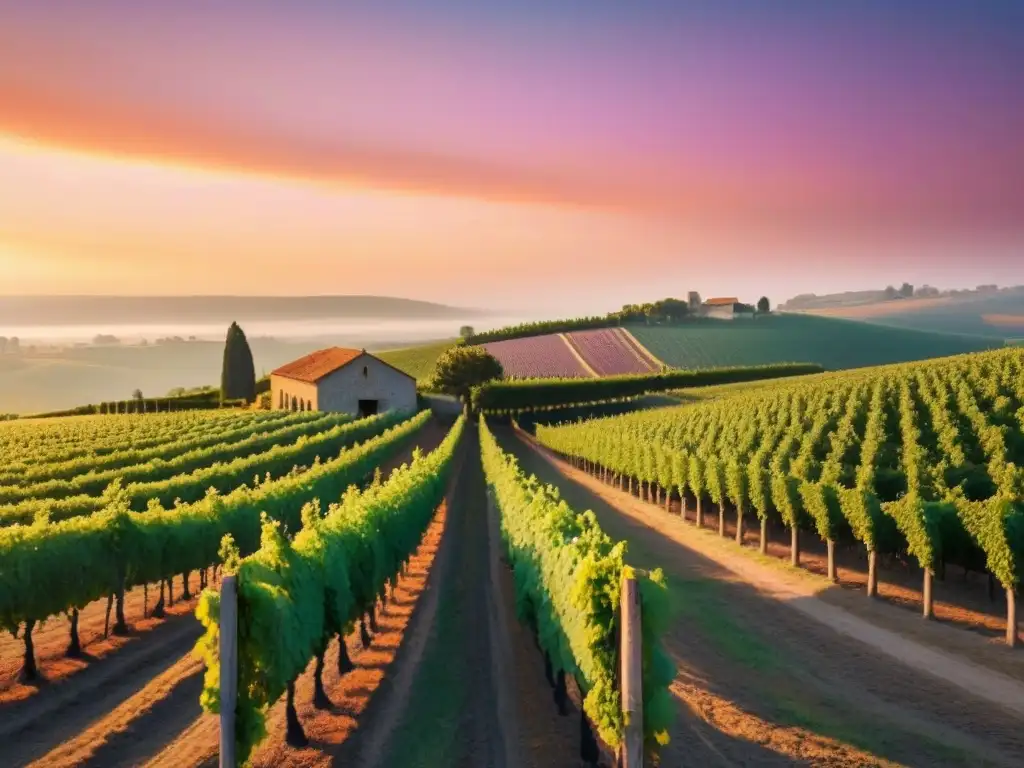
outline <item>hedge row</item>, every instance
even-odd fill
[[[821,373],[825,370],[820,365],[805,363],[781,363],[772,365],[691,370],[678,370],[649,374],[615,376],[592,379],[559,378],[488,382],[473,389],[472,402],[474,409],[485,412],[530,410],[536,408],[608,401],[681,388],[707,386]]]
[[[78,406],[71,408],[34,414],[31,418],[54,418],[83,415],[169,412],[174,411],[214,409],[224,407],[241,407],[247,404],[242,400],[229,400],[221,401],[220,389],[211,389],[204,392],[187,394],[103,402]],[[255,393],[259,395],[270,391],[270,380],[268,376],[257,380]],[[14,418],[19,418],[14,414],[10,414]]]
[[[478,333],[464,339],[466,343],[474,345],[554,333],[562,333],[574,331],[604,328],[617,326],[621,324],[619,320],[605,316],[588,317],[557,320],[529,322]]]

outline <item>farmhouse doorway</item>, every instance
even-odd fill
[[[358,410],[360,419],[368,416],[375,415],[378,413],[378,400],[358,400]]]

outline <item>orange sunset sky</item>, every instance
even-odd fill
[[[906,280],[948,287],[1024,282],[1024,106],[1020,88],[1024,43],[1008,30],[1024,20],[1019,5],[997,3],[971,14],[958,4],[940,2],[924,17],[871,1],[811,12],[795,1],[769,13],[745,2],[696,3],[686,11],[665,2],[467,3],[383,3],[358,12],[327,2],[27,3],[0,0],[0,294],[382,294],[520,311],[593,311],[688,290],[783,300],[797,293],[878,287]]]

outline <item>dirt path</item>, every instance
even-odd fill
[[[1017,683],[975,666],[976,679],[958,677],[974,694],[932,674],[962,663],[878,628],[813,596],[808,574],[786,575],[735,550],[730,553],[717,538],[566,465],[541,455],[506,430],[499,432],[503,445],[517,455],[525,468],[559,487],[565,500],[580,511],[591,507],[610,536],[629,541],[629,561],[643,567],[662,566],[668,574],[674,614],[674,629],[666,643],[679,668],[673,690],[678,702],[677,720],[664,765],[878,765],[1020,765],[1024,758],[1024,717],[1018,707],[1020,692]],[[926,674],[911,667],[924,659],[938,665]],[[990,686],[977,684],[984,676]]]
[[[570,717],[560,719],[543,672],[543,661],[529,636],[516,622],[510,573],[501,556],[496,521],[488,515],[477,431],[473,426],[467,434],[467,459],[460,474],[451,510],[449,549],[436,574],[437,608],[409,693],[381,752],[372,754],[372,760],[352,762],[370,768],[397,768],[401,766],[486,768],[559,767],[576,765],[578,724]]]

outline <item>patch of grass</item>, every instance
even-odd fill
[[[755,672],[761,680],[784,680],[788,675],[788,669],[799,666],[802,661],[789,656],[785,650],[762,641],[762,636],[750,632],[733,620],[728,611],[729,597],[721,583],[705,578],[679,578],[670,576],[668,580],[674,610],[686,625],[693,628],[704,643],[708,643],[734,663]],[[869,725],[858,717],[838,716],[844,709],[840,690],[837,696],[825,696],[831,705],[823,708],[815,697],[801,698],[792,687],[781,683],[760,685],[763,704],[769,709],[775,722],[797,727],[879,755],[889,755],[906,747],[908,733],[873,722]],[[919,750],[937,764],[981,764],[961,749],[937,741],[921,734],[915,734]]]
[[[778,720],[865,750],[877,755],[889,755],[904,749],[907,741],[907,733],[874,722],[868,727],[862,722],[848,718],[835,716],[834,712],[842,710],[842,697],[830,698],[835,710],[825,710],[810,702],[791,696],[775,694],[771,703]],[[929,764],[988,766],[992,763],[961,749],[921,734],[915,734],[917,750],[930,758]]]
[[[455,344],[455,340],[446,340],[427,344],[375,353],[378,357],[393,366],[415,377],[419,383],[432,376],[437,360],[441,354]]]
[[[701,635],[712,643],[715,648],[739,664],[762,673],[782,669],[778,650],[767,644],[735,622],[728,612],[728,597],[719,582],[703,578],[684,578],[669,576],[668,581],[674,612],[683,620],[684,626],[698,627]]]
[[[385,768],[402,768],[409,766],[428,768],[449,764],[450,757],[456,753],[462,716],[468,697],[469,675],[452,672],[456,657],[452,651],[460,646],[460,631],[457,601],[451,590],[443,590],[439,596],[438,609],[424,655],[416,671],[416,676],[402,716],[391,737],[381,765]]]

